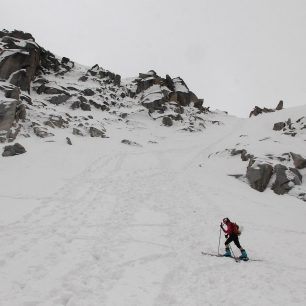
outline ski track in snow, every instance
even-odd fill
[[[263,203],[260,198],[250,199],[249,194],[231,189],[224,195],[215,180],[211,180],[210,172],[221,170],[212,162],[201,168],[197,166],[222,141],[239,129],[236,125],[231,131],[210,143],[196,143],[190,152],[186,149],[184,162],[173,158],[173,149],[133,150],[126,149],[96,159],[82,172],[66,183],[52,196],[37,198],[41,204],[17,222],[0,227],[0,271],[1,275],[0,306],[86,306],[105,305],[109,306],[210,305],[234,305],[304,305],[306,299],[305,260],[291,261],[284,255],[277,259],[265,254],[273,254],[273,250],[262,249],[257,252],[251,245],[255,234],[274,240],[261,244],[260,239],[254,241],[259,245],[281,251],[286,245],[279,240],[282,235],[294,253],[299,248],[289,243],[298,235],[303,239],[306,233],[295,228],[279,234],[282,229],[275,224],[258,226],[250,221],[249,227],[254,234],[245,242],[243,234],[241,240],[251,256],[258,256],[263,262],[236,263],[230,259],[201,256],[201,250],[217,252],[219,232],[218,222],[232,210],[248,217],[248,210]],[[219,184],[226,186],[231,179],[227,177],[220,177]],[[227,196],[231,198],[233,206],[226,205]],[[279,242],[280,248],[273,245]],[[271,233],[265,234],[267,228]],[[244,202],[251,205],[240,205]]]

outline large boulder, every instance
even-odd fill
[[[25,153],[26,151],[24,147],[20,144],[19,143],[15,143],[14,145],[5,146],[2,155],[4,157],[13,156]]]
[[[55,135],[53,134],[48,132],[47,129],[42,127],[37,126],[33,128],[33,130],[36,136],[40,137],[41,138],[45,138],[50,137]]]
[[[70,95],[66,94],[61,94],[63,95],[52,96],[49,100],[50,103],[57,105],[61,104],[67,101],[70,97]]]
[[[264,162],[260,162],[256,160],[252,159],[251,159],[247,168],[246,176],[252,188],[262,192],[265,190],[270,180],[273,173],[273,169],[272,165],[269,164]]]
[[[15,119],[16,108],[17,106],[17,101],[13,100],[15,101],[0,101],[0,131],[5,130],[7,131],[8,130],[11,128],[13,123]]]
[[[283,165],[279,164],[278,164],[274,166],[275,180],[273,184],[272,189],[275,193],[280,195],[288,193],[295,185],[301,185],[302,181],[302,176],[297,169],[293,168],[289,168]]]
[[[173,125],[173,122],[171,118],[167,116],[165,116],[164,118],[163,116],[162,122],[164,126],[168,126],[169,127]]]
[[[105,131],[106,130],[101,130],[94,127],[90,127],[89,132],[91,137],[97,137],[106,138]]]
[[[273,129],[273,130],[278,131],[282,130],[286,125],[286,123],[284,122],[278,122],[274,124]]]
[[[21,90],[28,91],[30,90],[30,85],[38,69],[40,63],[40,59],[39,55],[38,48],[36,50],[34,49],[27,52],[16,52],[6,56],[0,63],[0,78],[5,80],[10,79],[11,83],[21,88]],[[3,50],[4,54],[5,53],[10,51]]]
[[[293,153],[294,152],[290,152],[295,168],[300,169],[302,169],[306,167],[306,159],[304,159],[301,155]]]

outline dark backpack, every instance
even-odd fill
[[[234,234],[239,235],[237,236],[241,235],[241,230],[239,229],[239,225],[235,223],[232,224],[234,224],[233,229]]]

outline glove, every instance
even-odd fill
[[[223,230],[223,224],[221,222],[220,226]]]
[[[228,238],[229,235],[227,234],[226,233],[225,238]]]

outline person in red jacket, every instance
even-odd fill
[[[239,227],[237,224],[230,221],[229,218],[224,218],[222,223],[220,225],[221,228],[226,235],[224,236],[228,239],[225,242],[225,252],[224,256],[228,257],[232,256],[230,251],[229,244],[232,242],[234,242],[236,246],[240,249],[241,253],[240,259],[245,259],[243,260],[249,259],[245,250],[240,244],[238,236],[241,232],[239,231]],[[224,229],[223,224],[223,223],[226,225],[226,229]]]

